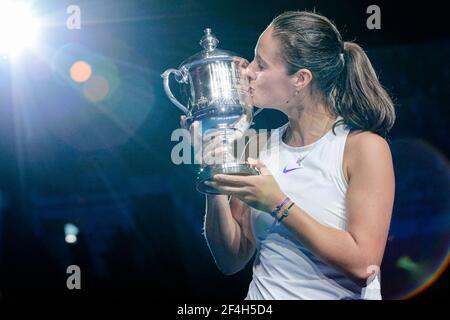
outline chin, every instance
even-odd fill
[[[252,102],[253,102],[253,106],[262,109],[273,109],[273,105],[270,102],[272,101],[260,101],[262,100],[257,98],[259,97],[255,96],[254,95]]]
[[[273,107],[263,104],[255,103],[253,104],[255,108],[256,107],[262,109],[273,109]]]
[[[259,103],[260,102],[256,99],[254,99],[253,102],[253,106],[259,108],[264,109],[262,108],[266,108],[268,107],[263,104]]]

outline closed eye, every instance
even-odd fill
[[[257,65],[260,70],[264,70],[265,68],[262,64],[260,60],[258,58],[257,60]]]

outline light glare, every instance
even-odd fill
[[[39,20],[33,17],[30,7],[26,4],[15,1],[1,0],[0,3],[0,54],[5,55],[17,54],[19,52],[24,49],[31,48],[36,45],[40,26]]]

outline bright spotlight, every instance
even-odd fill
[[[70,244],[73,244],[77,242],[77,236],[69,234],[70,235],[66,235],[65,237],[65,241]]]
[[[67,223],[64,227],[65,237],[65,241],[70,244],[73,244],[77,242],[77,236],[79,232],[79,231],[78,227],[71,223]]]
[[[25,3],[15,0],[0,0],[0,55],[8,55],[15,54],[24,49],[33,47],[36,44],[40,26],[39,21],[33,17],[30,6]]]

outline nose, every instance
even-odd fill
[[[253,60],[247,67],[246,70],[246,74],[250,82],[256,80],[256,73],[253,68],[254,62]]]

